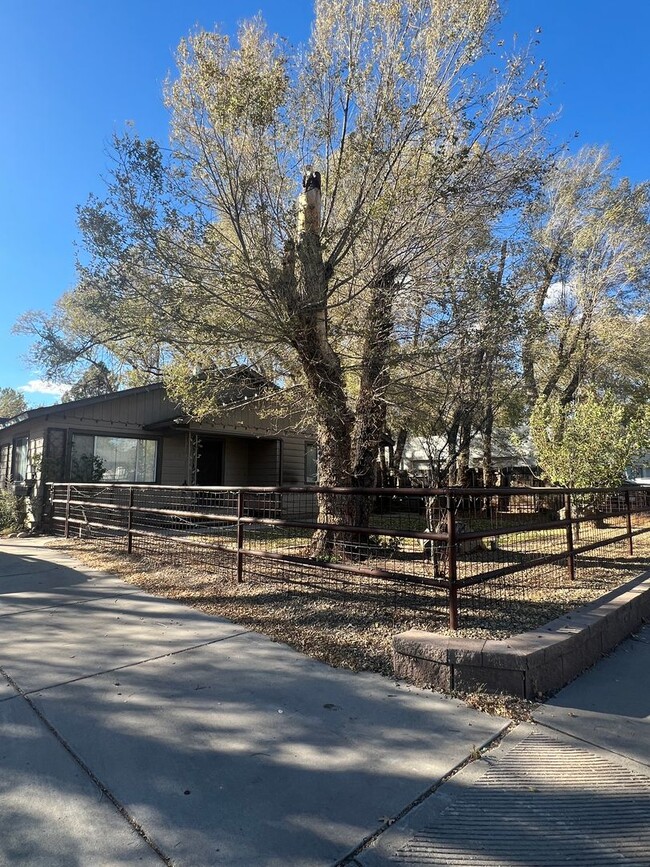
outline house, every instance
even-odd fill
[[[495,429],[492,439],[492,467],[501,485],[529,485],[535,483],[537,463],[532,444],[525,430]],[[445,467],[449,461],[449,452],[447,443],[444,437],[411,436],[407,439],[402,458],[401,469],[413,480],[428,480],[437,467]],[[470,444],[469,464],[470,486],[482,485],[482,476],[483,454],[480,437],[476,436]]]
[[[647,452],[638,456],[633,465],[628,468],[626,474],[626,478],[634,483],[643,485],[650,486],[650,453]]]
[[[301,485],[315,483],[316,450],[312,439],[297,430],[297,420],[282,416],[262,417],[254,400],[241,393],[225,404],[221,413],[209,422],[198,423],[190,419],[167,394],[163,384],[157,383],[110,394],[29,410],[13,418],[0,421],[0,486],[9,487],[29,502],[32,523],[38,523],[45,481],[133,483],[137,484],[256,486]]]

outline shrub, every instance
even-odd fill
[[[26,520],[26,513],[24,499],[18,497],[11,491],[7,489],[0,489],[0,530],[15,530],[23,528]]]

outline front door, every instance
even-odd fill
[[[211,437],[199,437],[197,442],[196,461],[196,486],[210,486],[223,484],[223,460],[224,444],[222,440]]]

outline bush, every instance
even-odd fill
[[[17,530],[23,528],[26,520],[26,513],[24,499],[16,496],[12,491],[5,489],[0,489],[0,530]]]

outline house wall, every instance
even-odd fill
[[[11,457],[12,448],[10,443],[5,443],[0,446],[0,486],[5,486],[10,479]]]
[[[282,416],[262,417],[253,404],[248,404],[230,409],[224,410],[215,423],[210,425],[204,424],[199,426],[201,430],[217,430],[237,435],[250,434],[265,436],[282,435],[290,430],[291,424],[289,418]]]
[[[181,485],[190,483],[188,463],[190,431],[179,429],[177,434],[168,436],[164,430],[142,430],[149,425],[154,425],[179,415],[178,407],[167,396],[163,388],[153,386],[126,393],[117,393],[107,398],[74,402],[31,411],[37,415],[0,429],[0,446],[6,446],[3,452],[10,474],[12,465],[12,446],[15,438],[28,435],[29,439],[29,475],[35,482],[28,505],[34,524],[40,520],[44,486],[42,482],[44,453],[47,448],[48,428],[65,431],[67,455],[70,447],[70,432],[91,433],[100,435],[149,437],[158,441],[159,483],[163,485]],[[219,420],[209,424],[192,425],[192,433],[217,436],[224,440],[224,484],[235,486],[275,486],[279,484],[304,485],[305,457],[305,438],[291,429],[290,420],[285,417],[262,417],[253,404],[225,410]],[[10,483],[9,477],[0,472],[0,483]]]
[[[277,486],[279,482],[279,453],[280,449],[278,440],[260,439],[243,436],[234,437],[223,437],[224,447],[224,473],[223,484],[235,486]],[[188,436],[163,437],[161,447],[162,451],[160,483],[164,485],[180,485],[188,483]],[[202,428],[196,432],[200,435],[203,429],[207,433],[213,433]]]
[[[52,408],[52,412],[45,416],[46,426],[66,427],[75,430],[101,433],[117,436],[142,435],[142,427],[162,418],[174,416],[175,406],[166,396],[162,389],[122,396],[116,394],[114,398],[93,404],[79,405],[75,403],[63,404]]]
[[[16,486],[15,490],[19,510],[24,511],[26,526],[37,526],[41,520],[43,505],[42,464],[44,449],[45,425],[41,419],[32,419],[13,426],[2,432],[1,440],[3,465],[0,469],[0,484],[9,486],[13,465],[13,444],[15,439],[28,436],[27,484]]]
[[[6,460],[6,467],[4,463],[0,471],[7,481],[11,474],[13,466],[13,446],[14,440],[27,436],[29,441],[27,477],[35,478],[39,475],[42,461],[44,448],[45,426],[41,419],[23,422],[5,430],[0,437],[0,446],[2,446],[3,461]]]
[[[160,441],[159,449],[160,483],[164,485],[180,485],[189,484],[188,471],[188,434],[164,437]]]
[[[299,486],[305,484],[305,446],[306,438],[295,435],[285,437],[283,444],[282,471],[282,485],[294,485]]]

